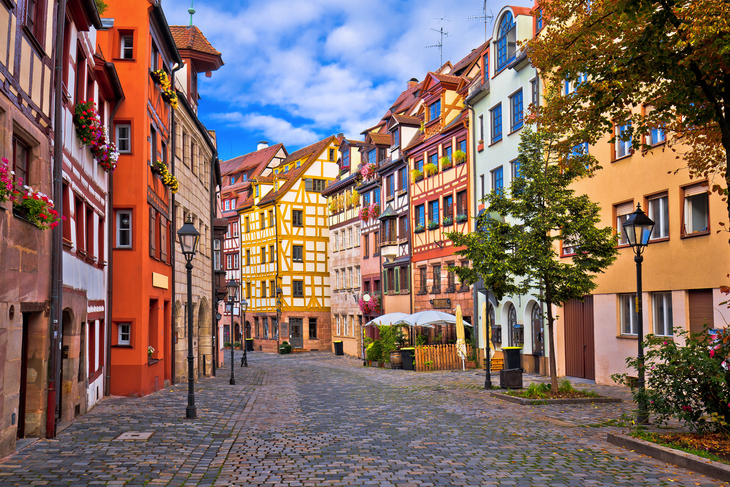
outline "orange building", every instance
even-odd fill
[[[111,279],[113,283],[111,341],[111,393],[115,395],[145,395],[161,388],[171,379],[171,351],[173,338],[170,327],[171,319],[172,267],[175,235],[171,235],[171,181],[163,176],[168,170],[169,152],[175,148],[170,132],[171,111],[178,101],[169,83],[174,84],[173,65],[182,66],[182,61],[160,5],[140,0],[128,2],[111,2],[106,15],[115,20],[112,27],[99,33],[98,42],[106,57],[114,63],[125,91],[126,101],[114,118],[114,137],[120,156],[113,178],[111,203],[113,212]]]

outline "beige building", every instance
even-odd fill
[[[220,171],[218,162],[215,133],[207,130],[197,117],[198,107],[198,74],[213,72],[223,65],[220,53],[213,48],[198,28],[192,26],[169,26],[184,64],[175,74],[175,87],[178,93],[179,105],[174,114],[173,129],[175,147],[173,151],[173,172],[179,183],[179,190],[173,197],[175,227],[172,238],[177,240],[176,231],[190,218],[200,234],[198,249],[193,261],[192,303],[187,303],[187,275],[185,258],[175,243],[174,303],[172,344],[174,352],[173,382],[183,382],[187,379],[188,334],[187,313],[193,313],[193,344],[194,368],[199,376],[212,376],[216,353],[215,346],[217,328],[214,324],[216,304],[213,288],[213,229],[212,219],[217,216],[215,189],[220,183]]]

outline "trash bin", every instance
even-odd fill
[[[334,341],[334,345],[335,355],[340,356],[344,355],[343,346],[343,342],[341,341]]]
[[[411,371],[415,370],[414,358],[415,348],[401,348],[402,366],[403,370],[411,370]]]
[[[245,341],[246,351],[249,352],[247,351],[253,352],[254,350],[254,343],[253,338],[246,338]]]
[[[504,354],[504,370],[517,369],[521,369],[521,364],[520,355],[521,347],[501,347]]]

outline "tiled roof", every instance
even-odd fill
[[[266,166],[284,145],[280,143],[269,147],[253,152],[224,161],[220,162],[221,171],[221,175],[224,176],[251,169],[262,165],[261,170]]]
[[[394,114],[393,119],[400,124],[409,125],[413,125],[420,126],[422,120],[418,117],[404,115]]]
[[[373,143],[383,145],[391,145],[392,141],[390,134],[386,133],[372,132],[368,134],[372,139]]]
[[[462,79],[458,76],[448,75],[431,72],[429,72],[429,76],[430,75],[442,82],[452,83],[455,84],[459,84],[461,80]]]
[[[488,41],[474,49],[465,57],[454,65],[451,72],[456,75],[460,75],[462,71],[472,65],[474,61],[476,61],[481,54],[488,46]]]
[[[197,26],[181,26],[171,25],[170,29],[178,49],[184,50],[182,49],[192,50],[215,56],[220,56],[221,54],[210,43]]]
[[[320,141],[301,149],[287,156],[283,163],[285,165],[293,163],[299,160],[305,159],[300,165],[300,167],[292,169],[288,174],[288,179],[275,191],[271,191],[264,196],[258,201],[260,205],[275,201],[279,196],[285,194],[298,179],[300,175],[304,173],[331,142],[337,142],[336,136],[330,136]]]

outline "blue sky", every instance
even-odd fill
[[[283,142],[290,152],[330,135],[342,132],[349,138],[362,138],[358,134],[378,121],[412,77],[422,80],[426,72],[439,68],[439,49],[424,47],[439,43],[439,34],[433,31],[441,26],[440,18],[445,16],[444,30],[450,33],[443,42],[443,59],[455,63],[484,41],[484,23],[468,18],[481,16],[484,0],[261,0],[254,2],[231,0],[195,0],[194,22],[222,55],[225,65],[209,78],[199,77],[201,97],[199,115],[204,124],[218,133],[219,158],[224,160],[253,151],[258,141]],[[190,0],[163,0],[162,4],[170,25],[188,25]],[[496,15],[504,4],[504,0],[495,0],[486,7]],[[531,6],[532,0],[516,0],[512,5]]]

